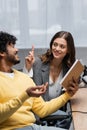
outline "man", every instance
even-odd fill
[[[48,83],[47,83],[44,85],[39,86],[35,86],[35,85],[32,79],[29,78],[29,76],[12,68],[13,66],[14,65],[20,62],[18,55],[18,50],[15,46],[17,38],[14,36],[2,31],[0,33],[0,129],[3,130],[65,130],[63,129],[54,127],[40,126],[34,124],[36,119],[35,118],[34,113],[38,115],[38,116],[42,118],[56,111],[57,110],[67,102],[70,98],[70,97],[74,95],[78,89],[78,85],[76,80],[74,78],[70,83],[69,89],[62,95],[59,97],[52,100],[48,102],[46,102],[42,99],[41,95],[45,93]]]

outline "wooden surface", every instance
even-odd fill
[[[80,88],[76,94],[75,94],[71,100],[71,107],[73,112],[72,113],[73,116],[74,130],[87,130],[87,93],[87,88]],[[80,113],[82,112],[86,112],[86,113]]]

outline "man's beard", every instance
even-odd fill
[[[20,60],[14,60],[14,65],[21,63],[20,62]]]
[[[15,57],[15,55],[12,55],[7,53],[7,58],[6,58],[8,62],[12,63],[14,65],[18,64],[19,62],[20,64],[20,60],[17,60]]]
[[[19,61],[21,60],[17,60],[13,57],[7,57],[9,62],[12,63],[14,64],[12,65],[15,65],[21,62]]]

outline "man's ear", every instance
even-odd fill
[[[0,57],[2,57],[6,54],[4,52],[0,52]]]

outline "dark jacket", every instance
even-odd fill
[[[45,83],[48,82],[49,84],[49,67],[50,69],[49,63],[44,64],[46,63],[42,63],[41,59],[37,57],[34,64],[33,69],[33,75],[34,83],[35,81],[36,85],[40,85]],[[46,92],[43,96],[43,97],[47,102],[49,99],[49,86]],[[67,66],[63,65],[63,77],[69,69]],[[62,91],[62,88],[61,89]]]

